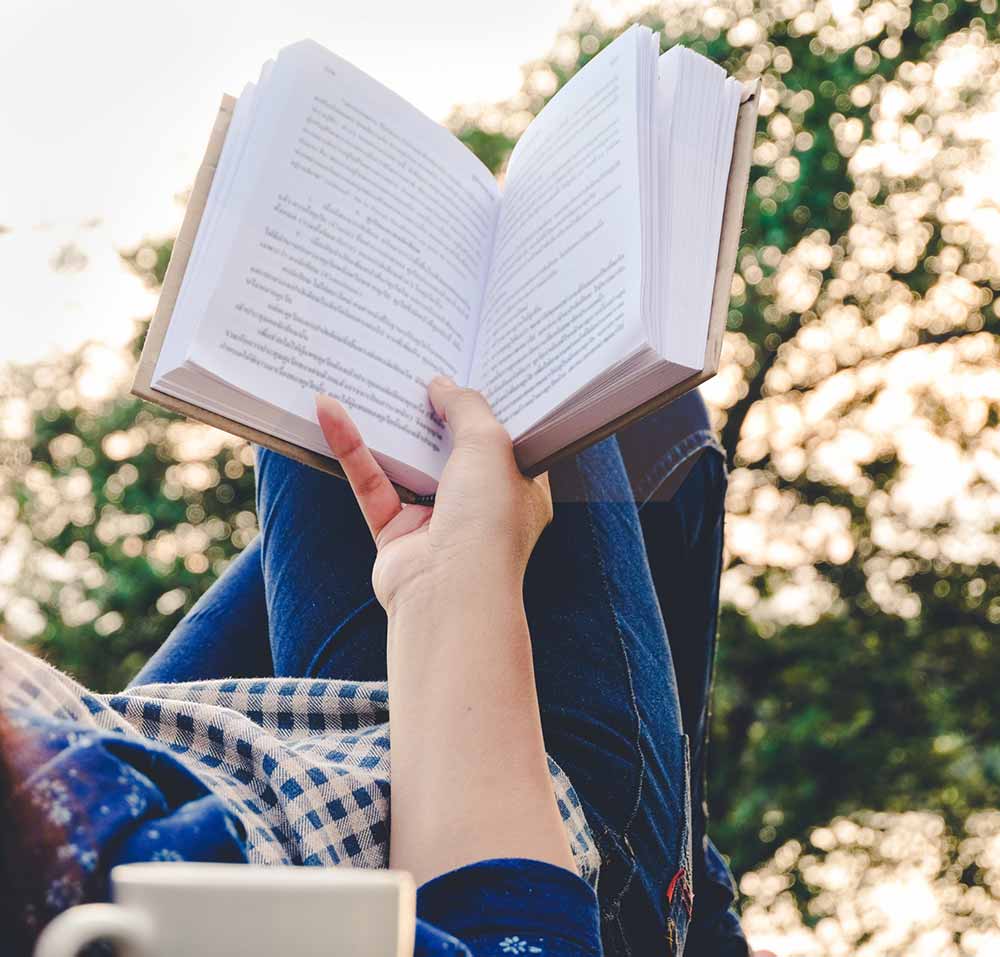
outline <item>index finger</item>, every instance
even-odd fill
[[[331,452],[340,464],[350,484],[373,537],[377,539],[379,532],[402,508],[399,496],[364,441],[346,409],[336,400],[329,396],[316,395],[317,418]]]

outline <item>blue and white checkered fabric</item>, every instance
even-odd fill
[[[117,695],[94,694],[48,664],[0,639],[0,699],[4,707],[21,708],[47,717],[77,722],[85,727],[131,735],[167,747],[220,798],[244,824],[248,835],[247,854],[252,863],[387,867],[388,861],[390,750],[386,683],[301,679],[244,679],[141,686]],[[553,786],[581,877],[596,886],[600,857],[577,796],[565,773],[549,758]]]

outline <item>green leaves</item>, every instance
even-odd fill
[[[110,398],[94,401],[82,397],[77,386],[87,362],[82,354],[48,366],[42,376],[23,369],[19,388],[37,408],[27,458],[7,475],[8,493],[17,504],[17,526],[29,536],[22,552],[18,591],[24,601],[35,605],[34,626],[21,630],[7,611],[7,622],[46,658],[100,691],[121,688],[210,584],[216,574],[252,537],[255,529],[251,451],[246,444],[126,396],[127,382]]]

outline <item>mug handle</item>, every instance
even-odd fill
[[[75,957],[83,946],[103,938],[110,939],[124,946],[127,957],[152,957],[153,931],[151,923],[144,915],[117,905],[96,903],[73,907],[61,913],[44,928],[36,943],[33,957]]]

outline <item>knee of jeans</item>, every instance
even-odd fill
[[[263,446],[255,444],[252,446],[255,468],[260,469],[268,465],[271,460],[278,457],[277,453]]]
[[[710,491],[714,498],[721,500],[725,497],[728,485],[728,468],[724,454],[720,448],[710,446],[705,449],[701,458],[705,461],[703,468],[706,474]]]
[[[672,507],[684,513],[689,541],[694,542],[701,536],[704,529],[714,527],[724,513],[728,479],[724,458],[718,450],[710,447],[704,450],[671,499]]]
[[[615,435],[604,439],[574,455],[561,460],[549,469],[549,484],[554,503],[569,502],[632,501],[631,491]]]
[[[269,481],[275,481],[287,474],[295,473],[308,467],[276,451],[260,446],[253,446],[257,480],[259,485],[262,476],[266,475]]]

